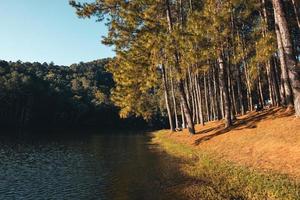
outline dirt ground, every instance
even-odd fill
[[[293,112],[278,108],[274,108],[258,112],[250,112],[243,116],[237,118],[233,127],[225,130],[223,121],[209,122],[205,126],[199,125],[196,126],[196,134],[192,135],[188,134],[187,129],[181,132],[171,133],[165,135],[178,142],[186,144],[192,145],[197,149],[212,154],[218,158],[236,163],[236,164],[263,170],[272,171],[276,173],[286,174],[296,179],[300,179],[300,119],[293,116]]]

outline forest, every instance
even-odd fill
[[[0,3],[0,22],[5,28],[0,33],[0,145],[0,199],[140,199],[151,200],[155,199],[256,200],[266,199],[291,200],[300,200],[300,0],[79,0],[33,1],[8,0]]]
[[[104,20],[108,26],[109,32],[103,40],[104,44],[115,47],[116,57],[108,63],[108,69],[113,75],[115,86],[112,90],[111,97],[112,102],[120,109],[119,115],[126,118],[133,115],[142,117],[147,120],[151,119],[159,114],[168,118],[169,126],[172,131],[187,127],[191,134],[195,133],[195,124],[204,124],[209,121],[225,119],[225,127],[232,126],[236,117],[254,110],[258,111],[265,108],[282,106],[290,110],[295,110],[295,115],[300,117],[300,68],[299,64],[300,54],[300,8],[299,1],[293,0],[230,0],[226,1],[216,0],[116,0],[111,1],[103,0],[88,2],[71,0],[70,5],[74,7],[78,16],[82,18],[94,17],[100,21]]]
[[[85,63],[73,64],[70,66],[58,66],[53,63],[48,64],[35,62],[33,63],[17,61],[13,62],[0,61],[0,123],[2,128],[13,130],[36,129],[51,130],[54,128],[65,128],[69,129],[90,127],[115,128],[127,125],[133,127],[136,124],[145,125],[143,120],[135,119],[135,123],[131,120],[123,121],[118,118],[118,110],[110,100],[110,91],[114,84],[111,73],[107,72],[104,66],[108,63],[109,59],[103,59]]]

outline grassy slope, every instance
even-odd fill
[[[195,180],[199,180],[200,184],[194,183],[189,183],[173,189],[182,193],[189,199],[296,199],[300,199],[299,173],[300,125],[300,120],[295,118],[289,113],[279,109],[275,109],[257,113],[251,113],[238,119],[233,128],[229,130],[224,129],[222,122],[213,122],[203,127],[197,126],[197,135],[191,136],[184,132],[170,134],[167,130],[160,131],[154,134],[153,142],[161,145],[166,152],[185,161],[180,164],[180,168],[183,173]]]

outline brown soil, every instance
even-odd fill
[[[237,164],[262,170],[272,171],[277,173],[286,174],[297,179],[300,178],[300,119],[294,117],[293,112],[278,108],[266,110],[259,112],[251,112],[244,116],[239,117],[235,122],[233,127],[225,130],[223,121],[209,122],[205,126],[197,125],[196,127],[197,133],[194,135],[189,135],[185,129],[183,132],[170,133],[165,136],[169,138],[181,143],[192,145],[200,151],[211,153],[217,157]]]

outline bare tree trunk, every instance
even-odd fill
[[[287,104],[286,100],[287,98],[286,97],[284,85],[284,80],[282,76],[282,72],[281,75],[280,79],[281,79],[280,85],[280,89],[281,101],[281,105],[282,105],[286,106]]]
[[[173,120],[170,107],[169,101],[169,97],[167,84],[167,80],[166,76],[165,69],[164,65],[162,65],[162,69],[163,83],[164,90],[165,102],[168,115],[169,122],[170,128],[170,129],[173,133],[174,129]]]
[[[236,105],[234,87],[232,82],[234,81],[232,79],[230,66],[229,64],[227,68],[228,85],[229,94],[231,103],[232,117],[233,117],[237,114],[237,110]],[[229,63],[231,62],[229,61],[228,61]]]
[[[205,73],[203,78],[204,80],[204,85],[205,99],[205,103],[206,113],[207,121],[210,121],[210,113],[209,109],[208,94],[208,90],[206,73]]]
[[[272,59],[272,68],[273,74],[274,84],[276,99],[277,106],[280,106],[281,104],[280,90],[280,86],[279,84],[280,82],[278,74],[278,69],[274,59]]]
[[[258,82],[259,96],[262,108],[263,106],[264,108],[265,104],[264,99],[262,86],[261,77],[261,73],[259,73],[258,78]]]
[[[195,99],[195,109],[196,115],[195,113],[196,117],[196,123],[199,124],[200,122],[199,110],[198,103],[199,105],[199,100],[197,92],[197,79],[195,74],[193,77],[193,86],[194,90],[193,91]]]
[[[286,60],[286,63],[290,80],[290,82],[292,87],[294,100],[295,113],[297,117],[300,117],[300,77],[299,70],[300,72],[299,66],[296,65],[296,59],[293,52],[293,47],[291,39],[291,35],[290,35],[288,26],[286,16],[283,9],[283,5],[281,0],[272,0],[273,5],[274,9],[274,14],[276,17],[277,21],[284,51],[284,55]]]
[[[183,106],[181,103],[180,108],[181,106],[181,111],[182,123],[182,127],[183,129],[186,128],[185,118],[184,115]]]
[[[275,104],[274,95],[274,91],[272,85],[272,79],[271,75],[272,76],[270,72],[271,68],[270,70],[271,66],[269,60],[266,64],[267,78],[268,82],[269,94],[269,98],[273,107]]]
[[[285,98],[285,102],[288,107],[293,107],[293,100],[292,91],[287,68],[286,63],[286,59],[284,55],[284,51],[282,41],[281,36],[277,22],[277,18],[275,14],[275,28],[277,39],[278,51],[279,61],[280,59],[281,75],[282,83],[284,88]]]
[[[202,102],[202,98],[201,87],[199,83],[198,76],[196,75],[195,77],[196,87],[198,102],[198,107],[200,120],[200,124],[203,125],[204,125],[203,115]]]
[[[274,66],[272,62],[272,59],[269,59],[266,63],[267,72],[269,87],[269,91],[270,99],[273,105],[279,106],[280,104],[279,86],[278,85],[277,75],[274,69]],[[268,11],[267,8],[266,0],[262,0],[262,5],[263,9],[262,18],[265,22],[267,25],[263,32],[263,37],[265,37],[268,30],[270,30],[269,25]]]
[[[258,99],[258,105],[262,106],[263,104],[263,100],[261,98],[260,94],[259,83],[256,87]]]
[[[245,114],[245,110],[243,100],[243,96],[241,82],[241,74],[240,69],[238,65],[236,65],[237,74],[236,78],[237,84],[237,92],[239,105],[240,111],[240,112],[243,116]]]
[[[231,126],[232,125],[231,112],[231,105],[229,93],[228,88],[228,84],[226,76],[226,71],[224,61],[222,57],[222,55],[219,55],[218,61],[220,70],[219,73],[220,78],[221,82],[221,85],[220,83],[223,93],[224,100],[225,112],[225,127],[227,128]]]
[[[274,102],[275,104],[273,105],[279,106],[280,104],[280,99],[278,80],[279,81],[277,78],[277,73],[276,75],[277,70],[276,70],[273,62],[271,63],[270,61],[270,72],[272,81],[272,85],[274,98]]]
[[[213,74],[214,88],[214,92],[216,100],[215,107],[215,108],[217,115],[217,119],[219,120],[223,117],[221,115],[220,104],[220,96],[219,87],[220,89],[218,78],[219,77],[218,74],[218,69],[214,67],[216,66],[214,64],[213,69]]]
[[[189,87],[187,79],[185,79],[184,82],[186,96],[187,102],[190,109],[191,105],[190,102],[191,102],[190,98],[189,89],[188,90]]]
[[[298,18],[300,18],[299,14],[300,16],[299,12],[299,8],[300,10],[299,5],[300,4],[299,0],[291,0],[292,2],[293,7],[294,11],[297,24],[299,29],[300,29],[300,19]]]
[[[185,99],[184,88],[183,82],[184,81],[180,80],[179,85],[179,92],[183,107],[184,113],[185,115],[188,128],[190,134],[195,134],[194,124],[193,122],[191,113],[187,103],[186,97]]]
[[[214,108],[215,102],[214,93],[212,92],[213,90],[211,82],[212,75],[211,70],[210,70],[208,74],[208,83],[210,98],[210,100],[211,98],[210,103],[211,101],[210,106],[211,120],[215,120],[216,119],[215,110],[215,106]]]
[[[179,93],[183,107],[184,112],[186,119],[187,124],[189,132],[189,133],[194,134],[195,134],[195,130],[194,125],[192,118],[190,109],[187,102],[184,90],[184,83],[182,79],[179,80],[179,85],[178,90],[179,88]],[[166,9],[167,19],[169,27],[169,32],[171,33],[173,28],[172,21],[172,17],[171,13],[170,4],[169,0],[165,0]],[[175,66],[176,71],[180,76],[181,74],[181,73],[179,57],[177,49],[175,48],[174,52],[174,56],[176,65]],[[173,45],[176,47],[176,44]]]
[[[279,68],[279,66],[281,66],[279,62],[278,64],[278,58],[276,57],[274,57],[274,63],[276,64],[279,71],[278,74],[280,77],[279,76],[280,82],[280,91],[281,101],[281,105],[286,106],[287,106],[285,90],[284,85],[284,81],[283,74]]]
[[[244,67],[244,71],[246,82],[247,101],[248,110],[251,111],[253,110],[253,106],[252,91],[251,86],[250,79],[248,71],[248,65],[245,58],[246,54],[245,56],[246,49],[245,42],[243,38],[241,39],[242,43],[242,58],[243,62],[242,60]]]
[[[244,115],[245,114],[245,110],[243,100],[243,96],[241,82],[241,73],[240,68],[238,64],[233,64],[234,70],[236,70],[236,76],[237,92],[237,97],[238,101],[237,106],[237,113]],[[233,14],[231,14],[231,18],[232,34],[232,38],[235,38],[236,36],[236,28],[235,19]],[[232,41],[232,47],[234,61],[236,58],[236,46]]]
[[[192,111],[193,121],[195,121],[196,117],[196,110],[195,99],[193,89],[194,89],[193,86],[192,74],[191,73],[190,67],[188,67],[188,72],[189,88],[188,88],[191,98]]]
[[[224,98],[224,94],[223,96],[224,92],[223,89],[221,87],[221,80],[219,85],[220,87],[220,106],[222,117],[223,120],[225,117],[225,107]],[[219,75],[220,77],[220,74]]]
[[[250,79],[248,73],[248,69],[247,64],[244,60],[244,71],[246,79],[247,91],[246,89],[247,93],[247,98],[248,106],[248,110],[252,111],[253,109],[253,105],[252,92],[250,83]]]
[[[174,111],[175,125],[175,130],[178,130],[179,128],[179,124],[177,111],[177,107],[175,93],[173,79],[171,76],[173,75],[170,74],[171,87],[171,91],[173,103],[174,110],[172,111]]]

